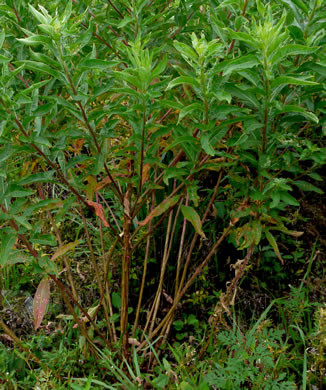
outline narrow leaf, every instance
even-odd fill
[[[29,8],[34,17],[38,20],[38,22],[43,24],[47,24],[51,22],[51,18],[45,16],[35,9],[33,6],[29,4]]]
[[[306,117],[307,119],[311,120],[316,123],[319,123],[319,120],[317,116],[311,112],[306,111],[305,109],[299,106],[293,105],[286,105],[276,112],[279,114],[284,113],[294,113],[299,114]]]
[[[106,69],[111,68],[116,65],[116,62],[112,61],[107,61],[99,59],[86,59],[80,63],[80,65],[82,68],[93,69]]]
[[[273,64],[274,65],[280,62],[284,57],[289,56],[306,54],[310,54],[314,52],[319,48],[315,47],[310,47],[302,45],[294,44],[289,44],[282,47],[281,47],[274,52],[270,59]]]
[[[196,62],[198,58],[198,56],[193,49],[189,46],[183,43],[176,41],[174,41],[173,45],[183,56]]]
[[[47,277],[42,279],[38,287],[33,300],[33,305],[34,325],[34,329],[37,330],[40,326],[46,312],[48,306],[50,295],[50,281]]]
[[[223,71],[223,75],[225,76],[230,74],[234,72],[241,71],[241,70],[251,68],[259,64],[259,62],[256,56],[252,55],[246,55],[248,56],[244,56],[234,59],[235,60],[225,61],[221,62],[216,68],[217,71]]]
[[[305,191],[312,191],[323,195],[324,191],[310,183],[309,182],[297,180],[292,183],[297,186],[299,188]]]
[[[50,38],[43,35],[32,35],[32,36],[25,38],[18,38],[17,40],[27,45],[31,46],[46,45],[51,45],[51,40]]]
[[[215,151],[213,147],[211,146],[209,138],[209,135],[204,133],[204,134],[201,135],[200,139],[201,145],[205,152],[209,155],[213,156],[215,155]]]
[[[177,124],[186,116],[197,110],[203,112],[204,110],[203,105],[197,102],[195,102],[183,108],[182,109],[179,114],[179,116]]]
[[[181,84],[188,84],[196,88],[200,88],[200,84],[196,78],[187,76],[180,76],[173,80],[168,84],[167,89],[171,89]]]
[[[271,86],[273,88],[274,88],[280,85],[319,85],[319,83],[314,82],[307,80],[302,79],[288,76],[280,76],[278,77],[272,81]]]
[[[287,192],[281,192],[281,200],[287,204],[293,206],[300,206],[300,203],[291,195]]]
[[[1,50],[5,37],[5,31],[3,30],[0,34],[0,48]]]
[[[162,214],[166,211],[171,207],[175,205],[179,200],[180,199],[180,195],[178,195],[171,198],[166,199],[162,202],[155,208],[154,208],[148,216],[142,221],[137,223],[141,226],[144,226],[152,220],[153,218],[158,216]]]
[[[181,210],[185,218],[192,224],[196,231],[201,237],[206,238],[206,237],[203,231],[202,226],[201,220],[198,214],[193,207],[182,205],[181,206]]]
[[[153,79],[154,78],[159,76],[165,69],[167,65],[167,55],[165,55],[160,63],[153,69],[151,78]]]
[[[51,258],[51,261],[53,261],[59,257],[72,250],[79,244],[80,240],[76,240],[76,241],[69,243],[59,248]]]
[[[267,239],[272,247],[275,253],[281,262],[283,265],[284,263],[284,261],[280,254],[278,246],[276,241],[274,237],[270,232],[269,230],[265,230],[265,235]]]
[[[30,69],[37,72],[46,73],[51,75],[59,80],[66,82],[65,76],[60,72],[51,68],[51,67],[43,63],[34,61],[26,60],[22,61],[16,61],[15,64],[20,65],[25,65],[25,68]]]

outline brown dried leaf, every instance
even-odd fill
[[[109,225],[105,218],[105,216],[103,208],[101,204],[88,200],[87,199],[87,204],[93,207],[95,210],[96,215],[100,218],[103,223],[105,227],[109,227]]]

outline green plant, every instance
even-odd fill
[[[244,258],[231,258],[236,274],[219,300],[217,318],[222,322],[224,312],[229,313],[238,283],[254,257],[264,252],[274,253],[278,262],[271,262],[270,271],[280,276],[285,259],[280,240],[287,235],[297,240],[303,233],[290,228],[292,207],[298,207],[306,192],[324,193],[317,185],[323,179],[317,171],[325,164],[325,149],[321,140],[324,130],[325,39],[322,33],[324,12],[321,0],[311,2],[278,0],[271,4],[260,1],[149,1],[91,2],[34,2],[6,0],[0,7],[0,21],[5,28],[0,33],[1,94],[0,101],[0,243],[0,286],[11,286],[16,277],[7,275],[21,263],[31,268],[31,278],[38,281],[34,302],[35,330],[41,325],[49,300],[51,283],[55,285],[73,322],[79,327],[74,334],[83,354],[97,358],[106,349],[117,355],[127,371],[133,356],[129,340],[135,340],[139,352],[155,338],[163,345],[177,321],[184,321],[179,311],[184,298],[214,257],[220,267],[228,260],[215,254],[225,245],[233,245]],[[96,290],[89,303],[84,298],[90,284]],[[122,372],[129,379],[135,379],[132,371]]]

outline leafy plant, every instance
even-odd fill
[[[139,376],[130,366],[135,350],[141,351],[155,339],[160,340],[151,350],[153,354],[165,343],[176,324],[195,326],[194,317],[179,315],[182,303],[200,274],[208,270],[212,257],[223,266],[228,260],[217,252],[226,245],[233,245],[244,259],[231,258],[236,274],[220,298],[214,310],[222,324],[233,303],[237,286],[252,260],[266,249],[279,260],[271,266],[272,273],[280,273],[287,258],[279,239],[285,235],[297,239],[304,233],[290,229],[290,214],[308,191],[322,195],[320,169],[325,163],[326,152],[321,140],[325,132],[325,61],[324,12],[322,0],[302,1],[249,2],[245,0],[219,1],[150,1],[140,0],[113,2],[35,2],[5,0],[0,6],[0,20],[4,28],[0,34],[1,93],[0,102],[0,241],[1,285],[11,286],[9,271],[22,264],[30,267],[31,277],[40,283],[33,287],[35,330],[41,326],[50,297],[50,283],[55,285],[72,320],[77,327],[76,335],[83,355],[103,358],[104,349],[116,354],[124,368],[116,364],[115,373],[130,384]],[[85,298],[90,283],[96,292],[87,303]],[[257,360],[256,352],[246,352],[250,359]],[[87,376],[86,388],[97,379]],[[148,358],[150,368],[159,362]],[[8,333],[7,325],[0,321],[0,327]],[[265,347],[258,353],[268,354]],[[239,375],[239,384],[246,380]]]

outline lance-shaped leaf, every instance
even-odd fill
[[[59,248],[51,258],[52,262],[53,261],[59,257],[72,250],[79,244],[80,240],[76,240],[76,241],[69,243]]]
[[[153,218],[158,216],[162,214],[166,211],[171,207],[175,205],[179,200],[181,196],[182,195],[179,195],[166,199],[153,209],[149,215],[142,221],[137,223],[141,226],[143,226],[150,222]]]
[[[287,56],[298,55],[310,54],[314,52],[319,48],[317,47],[310,47],[302,45],[294,44],[289,44],[282,47],[281,47],[274,52],[271,57],[270,60],[273,64],[274,65],[280,62],[283,58]]]
[[[319,83],[294,77],[286,76],[280,76],[278,77],[272,81],[271,86],[273,88],[274,88],[281,85],[309,85],[313,86],[315,85],[319,85]]]
[[[80,65],[82,68],[89,69],[106,69],[114,67],[116,64],[116,62],[112,61],[107,61],[99,59],[86,59],[80,63]]]
[[[323,195],[324,191],[310,183],[305,181],[298,180],[293,182],[293,184],[304,191],[312,191]]]
[[[181,210],[185,218],[192,224],[196,231],[201,237],[206,238],[202,228],[202,225],[200,217],[193,207],[182,205],[181,208]]]
[[[199,111],[203,112],[204,110],[204,109],[203,105],[197,102],[195,102],[183,108],[182,109],[179,114],[179,118],[177,124],[179,124],[182,119],[186,116],[194,112],[195,111]]]
[[[242,32],[238,32],[234,31],[229,28],[225,28],[224,30],[228,31],[230,35],[231,38],[234,39],[244,42],[255,48],[259,48],[259,44],[253,37],[246,33]]]
[[[209,135],[205,133],[201,135],[200,139],[201,145],[205,152],[209,155],[213,156],[215,155],[215,151],[211,144],[210,143]]]
[[[265,235],[267,239],[272,247],[275,253],[281,262],[283,265],[284,263],[284,262],[283,258],[282,258],[276,241],[274,237],[270,232],[270,231],[266,229],[265,231]]]
[[[49,24],[52,20],[52,19],[47,12],[44,12],[43,14],[36,10],[33,6],[29,4],[29,8],[34,17],[38,20],[39,23],[45,24]],[[42,8],[44,11],[46,10],[42,7]]]
[[[183,56],[194,61],[195,62],[197,61],[198,57],[197,53],[189,46],[183,43],[176,41],[174,41],[173,45],[182,55]]]
[[[214,71],[219,72],[219,71],[223,71],[223,75],[225,76],[230,74],[234,72],[240,71],[246,69],[251,68],[259,64],[258,58],[254,55],[249,55],[241,57],[231,60],[227,60],[220,63],[214,67]]]
[[[3,30],[0,34],[0,48],[1,50],[5,37],[5,31]]]
[[[37,330],[41,324],[42,321],[46,312],[48,306],[50,295],[50,281],[47,277],[42,279],[38,287],[34,297],[33,304],[34,326],[35,330]]]
[[[96,215],[100,218],[103,223],[105,227],[109,227],[110,226],[106,220],[103,208],[101,204],[94,202],[90,200],[87,200],[87,203],[95,209],[95,211]]]
[[[173,80],[168,84],[167,89],[171,89],[181,84],[188,84],[196,88],[198,88],[200,87],[200,83],[199,82],[196,78],[188,76],[180,76]]]
[[[301,115],[314,122],[318,124],[319,120],[317,116],[311,112],[306,111],[305,109],[299,106],[293,105],[285,105],[279,110],[277,110],[278,115],[279,114],[284,113],[295,113]]]
[[[59,80],[64,81],[62,82],[67,82],[67,81],[64,75],[60,72],[43,63],[34,61],[26,60],[22,61],[16,61],[15,64],[20,65],[25,65],[25,68],[30,69],[37,72],[45,73],[49,74]]]
[[[45,45],[50,46],[51,44],[51,39],[48,37],[43,35],[39,35],[35,34],[26,38],[18,38],[17,40],[27,45],[32,46]]]

